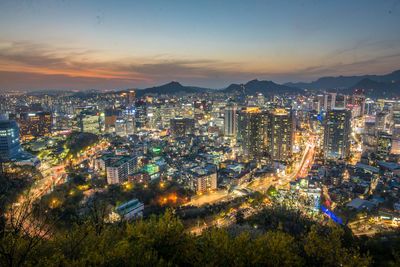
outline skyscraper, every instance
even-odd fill
[[[238,131],[238,138],[240,142],[241,146],[242,154],[250,159],[260,159],[264,155],[265,149],[264,139],[265,133],[265,114],[258,108],[253,107],[249,107],[239,112]]]
[[[0,120],[0,158],[3,160],[8,160],[19,155],[22,151],[22,149],[20,145],[19,132],[18,123],[17,125],[16,121],[10,120]]]
[[[130,107],[134,107],[135,105],[135,92],[134,90],[130,90],[128,96],[128,106]]]
[[[107,131],[111,128],[109,127],[115,126],[116,120],[122,116],[122,114],[121,110],[116,109],[112,108],[105,110],[105,130]]]
[[[278,161],[285,161],[289,160],[292,155],[293,149],[294,128],[295,128],[294,118],[294,114],[283,109],[276,109],[269,112],[268,116],[267,137],[267,151],[272,159]]]
[[[336,93],[329,93],[324,95],[324,111],[328,111],[334,108],[335,107],[336,97]]]
[[[366,99],[364,95],[360,95],[354,94],[351,98],[351,104],[360,106],[361,110],[361,116],[363,116],[365,112],[365,101]]]
[[[224,116],[224,135],[228,137],[234,137],[236,134],[236,107],[234,103],[230,103],[225,107]]]
[[[126,121],[124,119],[120,118],[118,118],[117,120],[116,118],[115,125],[115,132],[117,136],[126,136]]]
[[[389,114],[386,112],[380,112],[376,114],[375,126],[376,134],[380,133],[381,132],[387,132],[387,126],[389,119]]]
[[[390,153],[392,146],[392,136],[386,133],[380,132],[379,134],[378,132],[376,151],[376,157],[380,160],[386,160],[388,156]]]
[[[334,108],[346,108],[347,101],[346,101],[347,96],[342,94],[337,94],[335,97],[335,101],[333,109]]]
[[[349,149],[350,145],[349,141],[350,135],[350,112],[344,109],[333,109],[327,113],[326,118],[324,136],[324,147],[325,157],[328,159],[344,159],[349,153]]]

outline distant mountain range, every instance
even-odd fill
[[[276,94],[293,93],[291,94],[299,93],[303,93],[304,90],[294,87],[283,85],[277,84],[271,81],[260,81],[256,79],[251,81],[250,81],[243,85],[236,84],[232,84],[225,89],[221,91],[227,93],[239,92],[243,92],[243,89],[247,95],[254,95],[258,93],[261,93],[265,95],[272,94]]]
[[[144,95],[153,94],[170,94],[168,95],[199,93],[214,92],[218,91],[224,93],[243,93],[243,87],[244,85],[245,90],[244,90],[247,95],[254,95],[258,93],[261,93],[266,95],[270,94],[285,93],[301,93],[305,91],[298,88],[291,87],[284,85],[277,84],[271,81],[266,81],[252,80],[243,85],[238,84],[231,84],[226,88],[221,90],[204,88],[189,86],[184,86],[177,82],[171,82],[167,84],[155,87],[140,90],[136,90],[136,95],[139,97]]]
[[[308,83],[286,83],[285,85],[292,87],[296,87],[304,89],[315,90],[332,90],[355,89],[368,89],[369,93],[387,95],[394,93],[400,94],[400,91],[396,92],[396,90],[400,90],[399,84],[400,80],[400,69],[389,74],[383,75],[373,75],[351,76],[325,77],[320,78],[315,81]]]
[[[255,79],[244,84],[230,84],[227,88],[217,91],[219,92],[236,94],[244,92],[248,95],[253,95],[260,93],[265,95],[272,94],[280,94],[291,93],[289,94],[304,93],[304,89],[316,91],[335,91],[347,94],[351,94],[355,89],[364,90],[365,94],[372,97],[385,97],[400,96],[400,70],[384,75],[343,76],[333,77],[323,77],[309,83],[294,83],[278,84],[271,81],[259,80]],[[135,94],[139,97],[149,94],[163,94],[170,95],[215,92],[216,89],[203,88],[190,86],[184,86],[179,83],[174,81],[160,86],[137,90]]]

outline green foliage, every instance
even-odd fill
[[[98,136],[94,134],[90,133],[82,132],[74,132],[70,134],[69,134],[65,143],[67,149],[69,149],[69,152],[67,156],[72,155],[74,155],[82,150],[83,150],[95,143],[99,140]]]
[[[307,265],[310,266],[368,266],[370,262],[370,257],[362,257],[356,248],[347,248],[343,246],[343,240],[344,233],[342,229],[335,225],[333,225],[329,228],[325,229],[314,224],[304,238],[304,250],[307,256],[306,259],[308,260]]]
[[[0,266],[34,265],[43,266],[182,266],[357,266],[366,266],[370,264],[370,258],[362,255],[356,247],[350,248],[345,247],[343,243],[343,231],[335,226],[327,227],[311,227],[310,231],[298,236],[283,232],[281,227],[254,236],[246,231],[232,237],[226,229],[210,228],[197,237],[186,232],[182,222],[169,210],[162,216],[152,216],[147,220],[139,220],[135,222],[108,224],[103,223],[104,211],[100,207],[88,221],[78,224],[73,224],[69,230],[57,232],[51,239],[39,239],[13,231],[3,232],[1,236]]]
[[[267,190],[267,195],[270,197],[274,197],[277,193],[277,191],[275,187],[271,185]]]

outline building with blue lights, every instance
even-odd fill
[[[22,153],[22,149],[20,145],[19,132],[19,128],[17,122],[12,120],[0,120],[0,156],[2,160],[9,160],[18,157]]]

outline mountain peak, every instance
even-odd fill
[[[179,82],[175,81],[172,81],[166,84],[165,85],[181,86],[182,86]]]
[[[245,90],[246,94],[255,95],[258,93],[261,93],[265,95],[269,94],[294,93],[299,93],[303,91],[304,90],[283,85],[277,84],[271,81],[254,79],[250,81],[245,84]],[[243,89],[241,85],[237,84],[232,84],[225,89],[224,90],[225,92],[238,91],[242,91]]]

